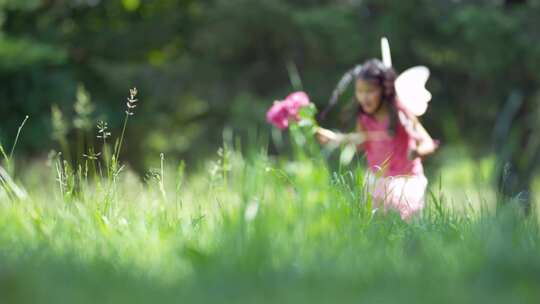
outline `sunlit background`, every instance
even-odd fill
[[[360,292],[371,302],[393,303],[413,295],[430,304],[441,296],[450,302],[501,302],[538,300],[539,245],[537,217],[524,218],[490,213],[498,202],[518,202],[520,206],[535,205],[540,185],[540,0],[204,0],[0,0],[0,285],[0,303],[30,303],[47,296],[42,303],[94,303],[100,294],[114,304],[174,300],[185,294],[214,303],[227,297],[253,303],[255,299],[281,297],[295,303],[353,298]],[[380,37],[389,38],[394,67],[400,72],[415,65],[425,65],[432,71],[427,86],[434,97],[421,122],[442,147],[424,161],[429,182],[428,203],[422,219],[409,225],[396,217],[377,217],[359,186],[363,179],[362,154],[346,168],[337,164],[340,151],[324,154],[323,161],[297,157],[287,131],[279,131],[265,121],[266,109],[295,90],[305,90],[320,111],[325,108],[337,82],[347,70],[371,58],[380,58]],[[354,131],[355,110],[350,87],[319,125],[344,132]],[[126,124],[126,102],[132,88],[138,88],[137,105]],[[110,151],[123,132],[119,163],[112,161]],[[106,145],[102,135],[111,132]]]

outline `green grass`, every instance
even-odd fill
[[[61,127],[54,135],[64,153],[53,155],[47,162],[38,160],[21,165],[12,157],[17,138],[8,157],[0,144],[5,169],[0,175],[0,303],[148,303],[152,302],[221,303],[282,303],[343,302],[387,303],[536,302],[540,299],[540,263],[537,217],[521,218],[511,207],[494,212],[495,194],[489,183],[493,159],[487,158],[478,165],[448,149],[450,161],[436,178],[432,178],[426,210],[410,223],[404,223],[396,213],[385,214],[372,210],[370,197],[364,188],[364,168],[357,165],[332,165],[334,157],[321,150],[297,128],[292,127],[293,157],[269,157],[263,145],[255,145],[244,153],[226,144],[212,161],[199,168],[168,160],[162,155],[143,180],[121,164],[122,141],[128,119],[136,105],[136,90],[131,90],[129,107],[120,137],[113,142],[104,122],[98,125],[102,155],[91,150],[74,169],[69,164],[73,156]],[[62,126],[62,114],[56,114],[56,125]]]
[[[125,168],[112,183],[108,178],[92,179],[70,188],[69,178],[61,194],[54,164],[47,170],[44,163],[27,164],[19,176],[29,193],[26,199],[12,199],[0,190],[0,303],[162,303],[166,302],[249,303],[396,303],[473,303],[537,303],[540,298],[540,242],[536,218],[522,219],[509,209],[495,214],[491,208],[479,208],[457,213],[445,203],[448,194],[440,193],[438,184],[433,182],[425,213],[408,225],[395,214],[384,215],[371,211],[369,196],[363,190],[363,172],[362,168],[333,170],[323,161],[298,156],[292,159],[268,157],[264,152],[242,153],[225,148],[213,162],[193,172],[185,171],[183,166],[166,161],[145,183]]]

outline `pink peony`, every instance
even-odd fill
[[[289,113],[283,102],[276,101],[272,106],[267,112],[266,115],[267,121],[274,125],[275,126],[280,129],[286,129],[288,126],[288,121]]]
[[[286,97],[286,99],[282,101],[276,101],[268,111],[266,114],[267,121],[271,123],[275,126],[280,129],[285,129],[288,127],[289,119],[297,121],[299,120],[299,112],[300,108],[306,106],[310,103],[309,98],[307,94],[303,92],[294,92]]]
[[[297,121],[298,119],[298,115],[300,108],[306,106],[310,103],[309,98],[306,93],[302,92],[296,92],[287,96],[285,100],[283,101],[289,112],[290,116],[294,117]]]

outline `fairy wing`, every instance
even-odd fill
[[[395,82],[395,87],[397,96],[402,106],[411,113],[416,116],[421,116],[427,111],[428,103],[431,99],[431,93],[424,87],[429,77],[430,73],[428,68],[424,66],[416,66],[408,69],[399,75]]]
[[[387,67],[392,67],[392,64],[391,53],[388,39],[386,37],[382,37],[381,40],[381,48],[382,58],[383,64]]]

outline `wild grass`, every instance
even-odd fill
[[[540,297],[540,241],[536,217],[522,218],[510,208],[496,212],[489,207],[457,213],[445,203],[444,187],[433,181],[424,213],[410,223],[403,222],[396,213],[383,214],[373,209],[364,185],[364,171],[362,166],[333,167],[324,159],[297,147],[293,156],[269,156],[265,144],[252,144],[250,149],[241,150],[226,141],[214,159],[197,169],[163,155],[143,181],[117,160],[122,145],[118,142],[108,161],[103,155],[74,166],[56,156],[51,159],[49,167],[40,162],[29,164],[18,174],[17,183],[27,189],[28,195],[22,198],[8,195],[9,190],[0,191],[0,299],[2,303],[143,303],[153,302],[259,303],[359,303],[435,303],[491,302],[496,303],[536,303]]]

